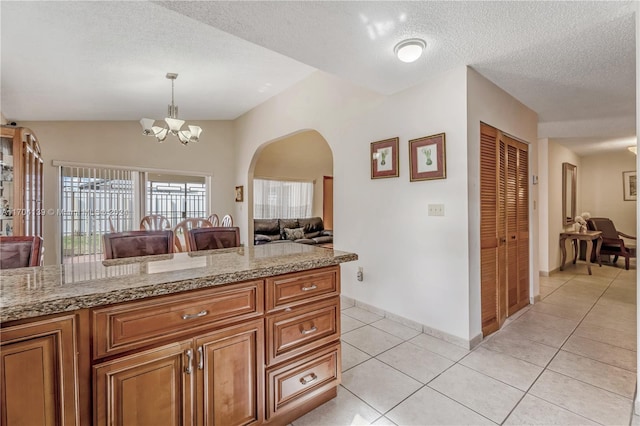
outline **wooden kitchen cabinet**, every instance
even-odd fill
[[[79,425],[78,363],[76,345],[76,315],[66,315],[2,328],[0,336],[0,376],[1,380],[0,387],[1,400],[0,409],[0,424],[8,426],[13,425]]]
[[[95,366],[93,375],[94,385],[94,425],[160,425],[175,426],[192,424],[192,404],[193,372],[186,372],[187,365],[192,367],[193,350],[191,341],[184,341],[124,357]]]
[[[123,357],[94,366],[94,425],[246,425],[259,423],[263,416],[263,324],[261,319],[250,323],[230,327],[202,336]]]
[[[264,390],[264,343],[263,323],[261,319],[245,325],[228,328],[196,339],[197,364],[197,384],[196,388],[197,410],[196,425],[218,426],[259,424],[263,418],[264,404],[263,400]]]

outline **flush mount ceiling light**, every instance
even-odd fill
[[[408,63],[416,61],[421,55],[426,46],[426,42],[424,40],[416,38],[403,40],[394,47],[394,52],[400,61]]]
[[[180,130],[185,122],[177,118],[178,112],[178,107],[174,105],[174,83],[178,76],[178,73],[167,73],[166,78],[171,80],[172,90],[171,103],[168,107],[168,117],[164,118],[164,122],[156,127],[154,119],[142,118],[140,122],[143,128],[143,134],[149,136],[153,136],[157,138],[158,142],[164,141],[169,133],[177,137],[184,146],[191,142],[198,142],[202,129],[198,126],[189,125],[187,130]]]

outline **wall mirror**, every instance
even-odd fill
[[[564,227],[573,224],[576,213],[576,192],[577,170],[577,166],[565,162],[563,165],[563,170],[562,179],[563,183],[562,194],[563,223]]]

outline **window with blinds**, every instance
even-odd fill
[[[61,246],[63,263],[76,263],[102,260],[103,247],[102,236],[106,233],[135,229],[133,225],[134,209],[136,209],[136,190],[139,173],[133,171],[107,168],[61,166],[59,217],[61,225]]]

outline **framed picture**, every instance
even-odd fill
[[[235,201],[238,202],[243,202],[243,186],[236,186],[235,189]]]
[[[637,200],[637,184],[636,171],[624,171],[623,174],[623,191],[624,197],[622,198],[626,201],[633,201]]]
[[[395,177],[399,177],[399,162],[398,153],[399,139],[398,137],[371,143],[371,179]]]
[[[415,181],[437,179],[442,179],[446,178],[446,156],[445,133],[409,140],[410,177],[410,181]]]

